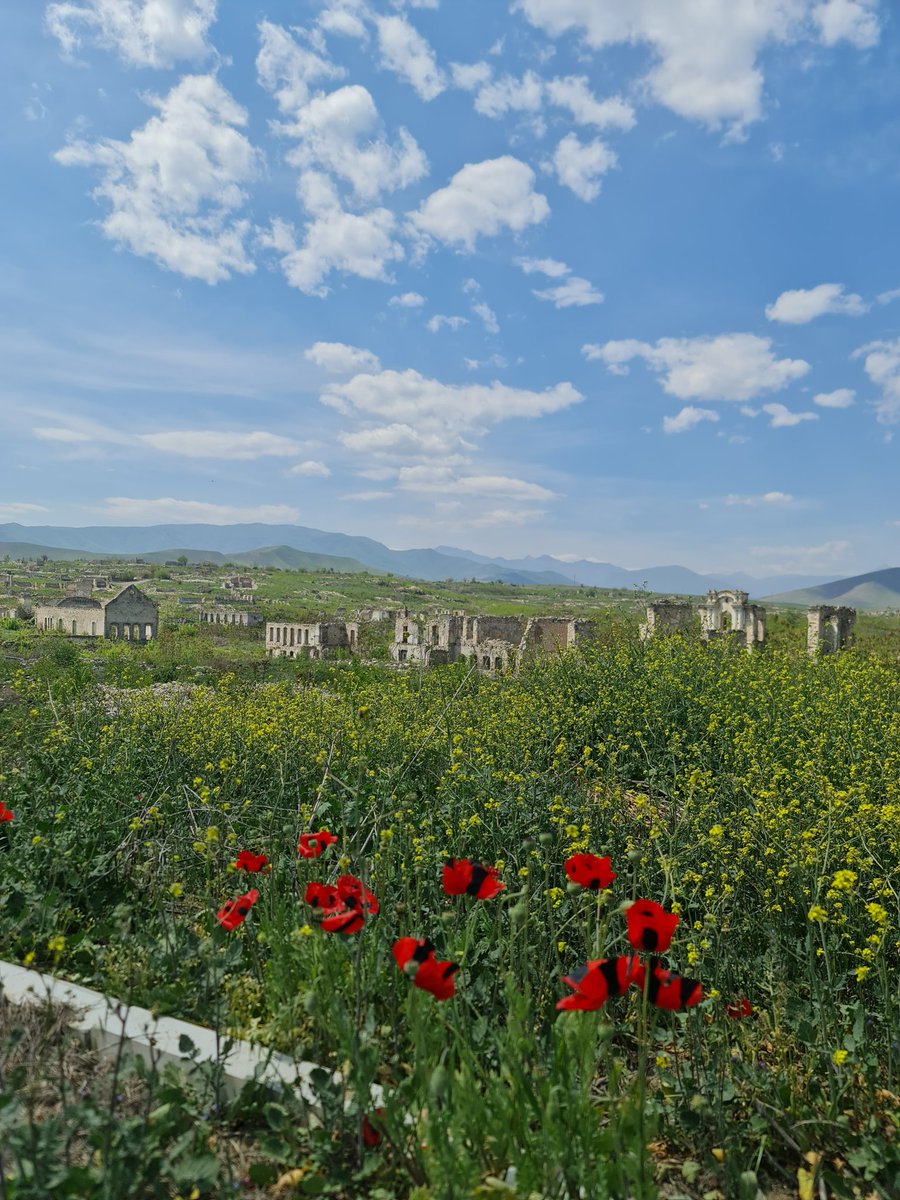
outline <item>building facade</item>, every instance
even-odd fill
[[[73,595],[64,597],[54,604],[37,606],[34,610],[35,624],[39,630],[61,632],[71,637],[103,637],[108,639],[142,643],[158,637],[158,605],[133,584],[129,584],[108,601],[102,602],[85,596]]]

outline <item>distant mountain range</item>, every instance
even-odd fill
[[[242,524],[229,525],[175,524],[144,527],[102,526],[84,527],[28,526],[0,523],[0,557],[40,557],[68,560],[79,558],[142,558],[155,563],[187,555],[189,562],[233,562],[240,565],[354,571],[374,571],[431,581],[470,580],[525,585],[588,586],[625,589],[644,588],[662,594],[701,595],[711,588],[738,586],[755,597],[778,591],[838,586],[822,576],[784,576],[755,578],[744,573],[701,574],[679,566],[655,566],[634,570],[584,559],[569,563],[548,555],[517,559],[493,558],[450,546],[396,551],[375,540],[294,525]]]
[[[772,603],[795,604],[807,606],[824,604],[851,607],[862,610],[900,609],[900,568],[888,568],[861,575],[822,584],[817,586],[801,588],[772,595],[764,598]]]

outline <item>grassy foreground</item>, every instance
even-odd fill
[[[170,1131],[171,1110],[133,1135],[163,1141],[173,1169],[141,1182],[136,1196],[232,1195],[231,1178],[208,1142],[250,1128],[262,1147],[249,1180],[268,1187],[294,1168],[278,1194],[435,1198],[511,1197],[796,1196],[892,1197],[900,1194],[900,900],[900,677],[895,666],[856,653],[819,661],[776,651],[757,656],[673,638],[642,647],[633,636],[611,634],[595,647],[494,682],[450,668],[418,676],[342,667],[317,686],[247,685],[225,677],[214,687],[101,693],[78,664],[50,679],[19,672],[0,720],[0,798],[16,816],[0,825],[0,955],[345,1071],[350,1099],[323,1084],[326,1128],[305,1131],[292,1098],[259,1098],[219,1112],[187,1100],[171,1081],[153,1082],[186,1119]],[[634,990],[593,1013],[556,1012],[566,976],[587,960],[628,953],[622,905],[644,896],[681,916],[666,965],[703,982],[704,1000],[686,1013],[657,1012]],[[98,1181],[96,1192],[33,1183],[37,1154],[10,1140],[8,1113],[23,1102],[9,1083],[0,1114],[7,1196],[102,1195],[119,1141],[104,1134],[88,1162]],[[344,870],[361,877],[381,904],[358,935],[326,934],[302,899],[309,881],[331,882]],[[455,997],[443,1003],[411,985],[390,956],[395,938],[430,937],[440,957],[460,964]],[[443,894],[440,864],[451,855],[497,866],[507,889],[489,902]],[[562,865],[572,852],[610,855],[617,880],[599,895],[568,884]],[[214,914],[251,885],[261,894],[244,924],[226,934]],[[320,859],[297,858],[298,836],[325,827],[340,838]],[[249,877],[230,866],[242,848],[268,855],[272,873]],[[385,1088],[383,1111],[374,1114],[367,1099],[373,1081]],[[178,1173],[176,1141],[199,1165]]]

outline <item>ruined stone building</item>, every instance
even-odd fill
[[[748,593],[735,589],[709,590],[705,602],[697,606],[700,615],[701,637],[705,642],[724,637],[731,637],[745,644],[749,650],[763,648],[765,640],[765,608],[749,603]]]
[[[334,657],[338,652],[357,653],[359,645],[359,623],[354,621],[326,621],[313,623],[297,623],[267,622],[265,640],[267,657],[277,657],[323,659]]]
[[[35,606],[34,619],[38,629],[46,631],[54,630],[76,637],[104,637],[108,639],[143,643],[158,636],[158,605],[133,584],[128,584],[115,596],[104,602],[82,595],[66,595],[54,604]]]
[[[856,618],[856,610],[848,607],[837,607],[821,605],[808,608],[807,616],[807,650],[810,655],[834,653],[852,644],[854,627]]]
[[[693,606],[689,603],[677,602],[672,600],[648,604],[646,611],[646,621],[639,628],[640,638],[645,641],[661,635],[691,632],[697,628],[697,617]]]
[[[395,619],[395,637],[390,649],[391,659],[399,664],[439,665],[464,660],[475,666],[479,671],[493,673],[512,670],[528,655],[536,653],[560,652],[571,648],[593,631],[593,622],[571,618],[468,615],[460,611],[413,617],[405,610]]]
[[[234,575],[223,579],[220,586],[225,590],[244,592],[251,592],[257,588],[256,583],[250,575]]]
[[[261,614],[247,609],[226,608],[216,606],[211,608],[201,608],[199,615],[199,622],[208,624],[250,627],[255,627],[261,624],[263,620]]]

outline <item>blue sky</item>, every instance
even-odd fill
[[[900,21],[884,0],[275,0],[8,0],[0,66],[4,189],[0,190],[0,519],[36,524],[288,521],[374,537],[396,548],[444,544],[511,556],[543,552],[642,566],[675,561],[697,569],[848,574],[900,562],[897,425],[900,421]]]

